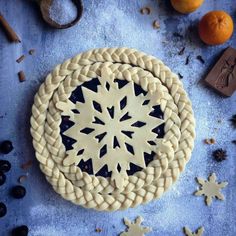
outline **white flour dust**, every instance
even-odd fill
[[[50,17],[52,20],[61,25],[63,25],[67,24],[71,22],[76,18],[77,14],[77,8],[73,2],[71,1],[73,0],[53,0],[49,11]]]

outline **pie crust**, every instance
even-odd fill
[[[178,178],[190,158],[194,143],[195,133],[195,123],[191,104],[177,75],[173,73],[160,60],[134,49],[124,48],[104,48],[93,50],[80,54],[58,66],[49,74],[36,95],[32,109],[31,130],[36,157],[40,163],[40,168],[57,193],[74,203],[89,208],[100,210],[111,211],[133,207],[160,197]],[[79,162],[90,160],[92,164],[92,174],[79,167]],[[72,101],[73,93],[80,87],[84,98],[84,102]],[[62,132],[61,125],[65,116],[73,123],[72,127]],[[69,150],[63,141],[62,134],[74,140],[73,146]],[[159,117],[150,115],[157,106],[163,115]],[[86,87],[86,83],[94,84],[97,78],[96,92]],[[145,153],[154,153],[153,159],[146,163]],[[111,176],[100,174],[99,170],[105,166]],[[164,136],[155,131],[159,126],[163,126]],[[138,86],[143,92],[137,95],[134,89]],[[140,167],[131,173],[131,164]],[[118,143],[115,148],[111,140],[116,138]],[[113,108],[113,117],[109,118],[110,108]],[[105,138],[97,138],[105,130]],[[101,149],[106,145],[106,151],[101,155]],[[125,108],[120,104],[126,99]],[[100,108],[94,106],[94,101]],[[143,126],[136,126],[137,122]],[[90,131],[84,134],[85,130]]]

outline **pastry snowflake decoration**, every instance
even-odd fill
[[[201,178],[197,178],[197,182],[201,185],[200,190],[198,190],[195,194],[196,196],[200,196],[204,195],[206,203],[208,206],[211,205],[212,201],[213,198],[217,198],[220,200],[224,200],[224,197],[220,191],[222,188],[226,187],[228,183],[227,182],[217,183],[216,181],[216,177],[215,172],[208,177],[208,181]]]
[[[55,191],[65,199],[75,204],[101,211],[114,211],[132,208],[159,198],[176,182],[188,163],[194,146],[195,132],[195,121],[191,103],[183,86],[177,75],[170,70],[161,60],[134,49],[126,48],[100,48],[85,52],[67,60],[62,64],[57,66],[48,76],[35,95],[31,119],[31,131],[36,157],[40,164],[40,168]]]
[[[195,232],[192,232],[188,227],[184,227],[184,232],[186,236],[202,236],[204,231],[204,228],[202,227],[198,228]]]
[[[144,157],[144,153],[158,152],[158,151],[166,148],[161,138],[160,140],[152,130],[164,123],[164,120],[158,118],[150,115],[153,110],[153,106],[158,104],[160,94],[148,92],[145,96],[142,94],[135,96],[134,81],[129,82],[122,87],[115,81],[115,77],[107,68],[103,68],[99,80],[100,84],[96,92],[85,87],[81,87],[85,103],[80,102],[72,103],[69,99],[65,102],[59,102],[55,105],[62,111],[62,115],[69,116],[74,125],[63,133],[65,135],[76,140],[72,150],[66,152],[67,156],[64,162],[65,165],[78,164],[81,160],[86,161],[92,158],[93,171],[95,175],[102,168],[107,164],[108,171],[112,172],[111,180],[114,180],[117,188],[122,188],[124,179],[128,177],[127,172],[130,168],[130,163],[134,164],[142,168],[146,168]]]
[[[128,227],[127,231],[121,233],[120,236],[144,236],[145,233],[151,232],[152,229],[148,227],[142,227],[141,224],[143,222],[143,218],[140,216],[138,216],[135,220],[135,222],[132,222],[126,218],[124,218],[124,222],[127,227],[128,225]]]

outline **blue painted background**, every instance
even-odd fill
[[[169,1],[139,0],[128,1],[124,0],[88,0],[84,1],[85,10],[81,22],[73,28],[65,30],[55,30],[47,26],[42,20],[35,2],[28,0],[1,0],[0,5],[0,10],[9,21],[22,39],[22,44],[9,44],[0,31],[0,140],[9,139],[13,141],[15,148],[13,152],[5,156],[0,156],[1,159],[9,159],[12,164],[12,169],[7,175],[7,184],[0,187],[0,201],[5,202],[8,208],[8,215],[0,219],[0,235],[5,236],[15,226],[23,224],[29,225],[31,236],[61,236],[94,235],[115,236],[125,229],[121,219],[125,216],[132,220],[140,214],[145,218],[144,225],[153,227],[153,232],[147,235],[173,236],[182,235],[182,227],[188,225],[193,231],[200,226],[205,226],[205,236],[236,236],[235,216],[236,208],[236,175],[235,170],[236,160],[236,146],[230,143],[235,137],[236,132],[230,124],[229,119],[236,111],[236,94],[230,98],[222,98],[209,89],[205,87],[201,80],[215,61],[223,49],[230,45],[236,47],[236,34],[225,45],[214,47],[208,47],[201,43],[197,35],[196,26],[200,17],[210,10],[223,9],[230,13],[236,22],[236,8],[235,1],[230,0],[206,1],[199,10],[188,16],[180,15],[171,9]],[[64,200],[55,193],[45,179],[38,166],[31,143],[30,128],[29,122],[33,97],[47,74],[53,67],[76,54],[92,48],[105,47],[118,47],[120,46],[133,47],[162,59],[176,73],[180,72],[184,76],[183,80],[184,86],[192,101],[197,123],[195,148],[191,159],[180,179],[160,200],[132,209],[110,213],[97,212],[76,206]],[[195,176],[207,177],[211,172],[215,172],[221,181],[227,180],[229,184],[223,191],[226,201],[214,201],[211,207],[205,206],[203,198],[191,195],[198,186],[195,181]],[[16,200],[9,196],[9,188],[17,183],[17,178],[25,173],[19,166],[29,159],[34,159],[34,166],[28,171],[29,177],[24,184],[27,190],[27,195],[24,199]],[[228,161],[217,163],[211,159],[211,151],[221,147],[228,150]],[[33,56],[28,56],[20,65],[14,61],[21,55],[26,53],[31,48],[35,48],[37,53]],[[23,83],[18,83],[17,74],[18,70],[24,70],[28,80]],[[148,16],[141,15],[139,11],[142,6],[150,6],[153,12]],[[203,145],[203,139],[215,137],[217,143],[212,146]],[[152,27],[152,23],[156,18],[160,23],[160,29],[155,31]],[[206,63],[202,64],[196,59],[196,55],[202,55]],[[183,39],[173,37],[173,31],[184,35]],[[186,47],[184,55],[179,56],[178,52],[182,47]],[[189,54],[191,59],[189,65],[185,66],[185,59]],[[95,232],[96,226],[103,230],[100,234]]]

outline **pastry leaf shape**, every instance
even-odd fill
[[[226,187],[228,183],[226,182],[224,182],[220,183],[216,182],[216,177],[215,172],[208,177],[208,180],[205,180],[201,178],[197,178],[197,181],[200,185],[200,189],[197,191],[195,193],[196,196],[205,196],[205,200],[207,205],[210,206],[213,198],[216,198],[220,200],[224,200],[224,196],[223,195],[220,191],[222,188]]]
[[[124,223],[127,227],[126,231],[121,233],[120,236],[144,236],[146,233],[151,232],[151,228],[147,227],[145,227],[141,226],[142,221],[143,223],[143,218],[140,216],[139,216],[134,220],[136,221],[132,222],[126,218],[124,218]]]
[[[92,158],[93,173],[94,175],[106,165],[111,174],[111,179],[114,180],[116,188],[122,188],[124,180],[128,178],[127,172],[130,168],[131,163],[136,165],[142,168],[146,168],[144,153],[148,153],[168,150],[168,146],[163,143],[163,139],[158,138],[156,133],[152,131],[165,122],[161,119],[149,114],[155,109],[152,107],[160,104],[160,94],[156,91],[149,91],[146,95],[142,94],[136,95],[133,81],[129,81],[124,86],[119,86],[109,68],[105,67],[101,69],[101,77],[98,78],[100,85],[97,86],[97,92],[83,86],[81,87],[85,103],[81,102],[72,103],[69,99],[64,102],[57,102],[56,107],[62,111],[62,115],[69,116],[69,119],[74,122],[73,126],[65,131],[63,134],[75,140],[76,140],[72,150],[65,151],[67,155],[63,162],[64,165],[78,164],[81,160],[86,161]]]
[[[186,236],[202,236],[204,231],[204,228],[202,227],[198,228],[195,232],[192,232],[188,227],[184,227],[184,232]]]

